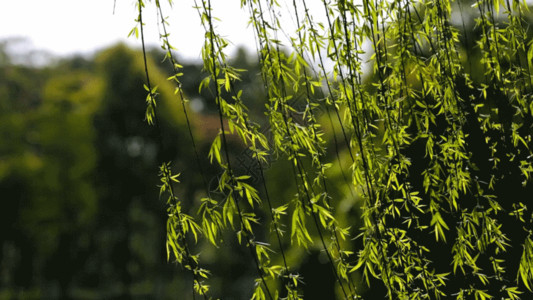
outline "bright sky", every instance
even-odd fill
[[[76,53],[89,54],[123,40],[133,46],[140,46],[140,40],[126,36],[134,26],[137,13],[134,0],[117,0],[114,8],[114,0],[2,0],[2,8],[0,12],[0,41],[9,38],[26,38],[28,43],[17,43],[14,52],[29,53],[33,50],[44,50],[55,56],[61,56]],[[204,38],[203,31],[198,14],[193,7],[195,1],[189,0],[175,0],[172,10],[166,5],[163,13],[168,16],[170,37],[171,44],[178,49],[180,55],[188,59],[200,59],[200,51]],[[253,48],[254,42],[253,33],[247,25],[248,18],[245,12],[240,9],[240,1],[234,0],[213,0],[215,15],[221,19],[218,29],[235,45],[241,45],[246,44]],[[157,15],[152,2],[147,2],[147,8],[143,13],[143,20],[146,25],[145,32],[147,43],[151,45],[159,45],[157,22]],[[165,5],[169,1],[160,1]]]

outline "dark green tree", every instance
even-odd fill
[[[50,298],[79,299],[169,297],[171,289],[185,285],[165,261],[164,244],[166,213],[153,187],[157,184],[157,160],[175,160],[180,169],[188,170],[196,167],[189,148],[180,146],[186,136],[181,114],[174,99],[171,85],[157,68],[151,69],[154,82],[159,83],[160,104],[168,113],[161,115],[160,123],[165,132],[163,143],[158,132],[135,121],[144,116],[144,93],[141,85],[144,74],[142,60],[135,51],[120,45],[101,52],[94,57],[75,57],[63,59],[42,67],[15,65],[8,58],[0,67],[0,114],[1,152],[0,185],[3,196],[0,202],[0,299]],[[194,195],[199,183],[193,183],[182,195]],[[122,74],[126,69],[128,76]]]

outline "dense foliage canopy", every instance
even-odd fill
[[[255,34],[264,99],[243,94],[237,83],[245,72],[228,62],[226,48],[229,42],[217,31],[217,24],[232,16],[217,15],[209,0],[195,2],[205,33],[205,42],[202,52],[204,76],[199,89],[211,92],[219,128],[208,153],[208,160],[221,171],[213,184],[201,169],[205,162],[195,145],[194,127],[189,126],[190,140],[186,147],[194,148],[205,186],[204,192],[183,203],[177,196],[178,182],[190,180],[188,174],[179,175],[171,163],[163,162],[160,168],[160,191],[168,203],[167,244],[169,259],[180,264],[190,274],[194,291],[205,299],[218,297],[209,290],[212,276],[197,251],[197,243],[209,242],[214,247],[226,247],[229,232],[234,234],[240,246],[248,250],[257,276],[251,299],[299,299],[317,296],[302,293],[307,278],[301,275],[295,253],[317,249],[331,271],[322,275],[335,281],[335,292],[325,298],[353,299],[357,298],[422,299],[453,298],[459,299],[530,298],[533,290],[533,247],[531,201],[533,92],[531,32],[528,27],[529,9],[527,3],[516,0],[439,1],[411,0],[322,1],[322,11],[308,10],[309,1],[242,0],[242,9],[248,12]],[[161,44],[175,73],[169,79],[176,83],[176,94],[186,113],[188,99],[180,85],[187,76],[171,50],[164,7],[168,2],[138,0],[138,25],[130,32],[144,40],[143,7],[154,4],[160,13]],[[158,91],[147,69],[145,83],[147,108],[145,118],[149,124],[159,125]],[[274,198],[268,172],[282,165],[285,193]],[[168,134],[160,127],[161,136]],[[248,110],[252,105],[260,111]]]

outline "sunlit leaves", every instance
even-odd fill
[[[444,229],[449,230],[448,226],[446,224],[442,218],[439,212],[438,212],[434,214],[433,215],[432,219],[429,225],[434,227],[435,238],[438,242],[439,238],[444,241],[446,241],[446,237],[444,231]]]
[[[530,217],[526,200],[498,199],[496,189],[515,172],[519,173],[522,186],[528,185],[533,171],[531,138],[532,43],[527,41],[529,30],[524,27],[526,5],[518,1],[476,0],[472,8],[477,37],[456,24],[455,10],[462,9],[463,1],[365,1],[323,1],[326,24],[316,23],[305,1],[293,1],[288,9],[298,25],[294,32],[286,32],[281,18],[283,6],[275,1],[241,1],[256,35],[261,77],[267,98],[262,106],[268,122],[268,135],[261,132],[260,122],[250,118],[243,94],[235,85],[244,71],[230,66],[225,52],[229,43],[217,31],[215,13],[209,0],[196,3],[206,38],[201,52],[205,74],[199,90],[209,90],[214,97],[220,125],[206,157],[222,172],[217,178],[216,197],[202,198],[198,213],[202,224],[196,224],[193,217],[182,212],[179,202],[172,195],[168,201],[173,210],[169,217],[170,250],[181,263],[188,257],[180,240],[188,235],[195,240],[202,236],[213,245],[220,246],[223,230],[233,230],[240,244],[249,248],[259,273],[252,299],[273,299],[267,281],[293,282],[286,285],[287,299],[300,299],[297,288],[300,278],[290,273],[289,266],[273,264],[277,247],[258,241],[257,228],[268,224],[261,213],[268,211],[272,233],[282,250],[284,228],[289,226],[291,247],[309,248],[320,245],[333,268],[338,288],[345,298],[357,297],[356,285],[350,279],[351,272],[362,274],[365,286],[376,278],[384,284],[389,299],[429,299],[454,296],[458,299],[490,299],[496,297],[491,286],[495,283],[501,285],[500,294],[515,300],[523,293],[520,285],[532,291]],[[293,199],[276,199],[278,206],[272,207],[261,168],[261,189],[252,182],[252,175],[236,173],[227,140],[236,137],[260,167],[272,156],[286,159],[288,178],[294,179]],[[521,283],[518,287],[509,287],[507,260],[503,258],[511,245],[507,219],[518,221],[526,238],[517,276]],[[330,190],[330,173],[345,167],[351,174],[343,183],[358,194],[348,200],[351,206],[361,208],[360,220],[346,219],[338,207],[339,201]],[[157,90],[147,85],[147,121],[154,124]],[[473,281],[453,293],[445,292],[446,282],[453,276],[463,276]],[[448,269],[441,271],[443,262],[429,260],[432,251],[441,247],[448,250]],[[177,181],[177,177],[162,177],[161,195],[170,192],[167,182]],[[337,161],[331,160],[329,146],[332,135],[335,142]],[[170,79],[179,83],[179,64]],[[358,232],[358,243],[350,244],[350,237]],[[336,129],[342,130],[341,144],[337,139]],[[167,41],[163,49],[172,49]],[[355,244],[363,247],[353,250]]]
[[[225,227],[222,215],[217,209],[218,202],[214,200],[209,198],[204,198],[200,201],[202,202],[198,211],[198,215],[201,217],[201,223],[203,232],[205,237],[209,242],[215,246],[219,245],[221,230]]]
[[[523,284],[529,291],[533,291],[533,241],[531,240],[531,236],[528,236],[524,242],[523,247],[523,253],[521,258],[519,267],[518,276]]]
[[[157,101],[156,103],[157,91],[157,86],[151,89],[146,85],[144,85],[145,90],[148,92],[146,99],[147,106],[146,110],[145,117],[149,125],[154,125],[155,120],[156,116],[156,109]]]
[[[306,217],[305,208],[298,201],[292,214],[291,223],[291,239],[293,243],[303,247],[307,248],[310,243],[312,243],[312,239],[308,231],[306,224]]]
[[[173,174],[171,170],[171,163],[162,163],[159,174],[161,183],[160,188],[160,197],[167,195],[168,197],[167,203],[168,207],[167,211],[168,215],[167,224],[167,240],[166,244],[167,252],[167,259],[170,259],[171,254],[177,262],[185,268],[192,272],[194,279],[194,289],[199,295],[204,295],[209,291],[209,286],[202,283],[202,280],[208,277],[209,271],[199,267],[198,256],[192,255],[188,242],[188,236],[192,236],[197,244],[199,236],[202,234],[202,227],[196,223],[193,217],[182,212],[181,203],[174,194],[173,183],[179,183],[179,174]],[[212,239],[213,234],[210,230],[207,237]],[[211,230],[211,228],[206,229]]]

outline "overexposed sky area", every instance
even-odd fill
[[[134,0],[117,0],[115,6],[113,0],[0,0],[2,9],[0,11],[0,42],[9,39],[19,41],[12,44],[11,52],[27,55],[37,50],[48,52],[53,56],[62,56],[76,54],[89,54],[121,41],[133,46],[141,46],[141,41],[127,35],[134,26],[137,13]],[[174,6],[170,8],[167,1],[162,0],[164,13],[168,18],[171,44],[178,49],[180,56],[187,59],[199,59],[204,37],[204,33],[193,0],[174,0]],[[235,45],[246,45],[250,48],[255,47],[253,32],[249,26],[247,13],[240,8],[240,0],[213,0],[214,16],[221,18],[217,29]],[[160,44],[157,22],[157,14],[152,1],[145,0],[147,8],[143,11],[143,20],[145,24],[145,33],[147,44],[156,46]]]

